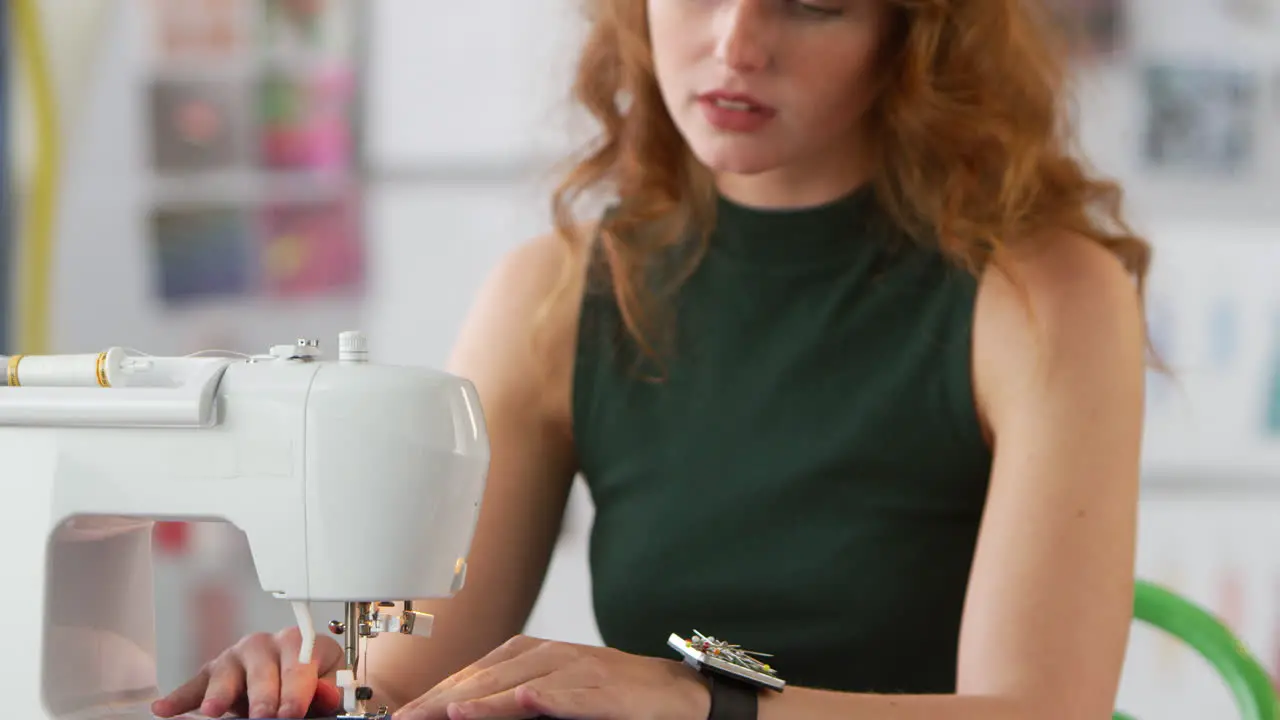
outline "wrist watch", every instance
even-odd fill
[[[711,696],[711,702],[708,720],[757,720],[759,692],[763,689],[781,692],[786,684],[772,667],[756,658],[769,657],[766,653],[751,651],[696,631],[687,639],[674,633],[669,636],[668,645],[681,654],[685,662],[708,677]]]

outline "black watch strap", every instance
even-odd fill
[[[758,712],[759,688],[748,683],[738,681],[715,672],[707,672],[711,699],[708,720],[757,720]]]

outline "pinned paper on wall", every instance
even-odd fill
[[[361,286],[364,269],[359,216],[357,110],[358,64],[352,40],[364,3],[350,0],[154,0],[149,9],[162,47],[146,86],[151,168],[157,189],[149,210],[157,295],[165,304],[242,297],[290,298],[348,292]]]
[[[167,303],[182,303],[214,297],[233,297],[252,293],[254,286],[254,260],[249,219],[242,210],[235,208],[203,208],[199,209],[165,209],[155,212],[151,219],[154,275],[159,296]]]
[[[263,48],[269,56],[304,54],[345,55],[351,48],[353,15],[348,12],[355,4],[348,0],[261,0]]]
[[[1056,20],[1056,26],[1065,33],[1072,52],[1077,59],[1090,60],[1110,58],[1124,51],[1128,43],[1128,4],[1123,0],[1050,0],[1048,4],[1051,14]]]
[[[244,142],[247,109],[241,88],[235,82],[220,80],[178,81],[163,79],[152,84],[150,102],[152,164],[159,173],[185,173],[230,169],[246,161]]]
[[[154,0],[152,4],[156,42],[162,55],[170,57],[203,57],[232,55],[242,50],[245,40],[244,17],[245,5],[241,0]]]
[[[1210,489],[1199,491],[1181,489],[1169,492],[1155,491],[1145,495],[1140,512],[1136,577],[1159,584],[1212,614],[1236,635],[1243,647],[1260,660],[1268,670],[1280,670],[1280,567],[1269,550],[1278,538],[1274,519],[1280,511],[1280,500],[1268,493],[1231,496]],[[1166,631],[1154,631],[1144,624],[1137,627],[1125,665],[1125,683],[1117,707],[1141,717],[1180,718],[1232,718],[1232,696],[1211,664],[1190,645]]]
[[[1204,65],[1161,63],[1147,66],[1142,75],[1146,100],[1144,155],[1148,168],[1156,170],[1224,175],[1241,174],[1250,168],[1257,154],[1256,112],[1261,92],[1255,75],[1237,69]]]
[[[358,205],[353,194],[347,194],[334,200],[269,204],[263,211],[261,228],[263,236],[262,261],[264,291],[269,297],[290,298],[356,291],[363,285],[365,261]]]
[[[349,69],[341,66],[332,66],[309,72],[289,71],[268,72],[259,83],[259,156],[262,164],[270,169],[334,173],[349,170],[352,165],[354,75]]]

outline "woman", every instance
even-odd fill
[[[377,698],[406,718],[708,718],[929,720],[1099,719],[1112,711],[1130,623],[1145,347],[1140,297],[1149,248],[1125,229],[1114,186],[1092,179],[1070,154],[1060,120],[1064,83],[1047,25],[1021,0],[598,0],[575,89],[604,129],[601,141],[573,170],[557,198],[557,231],[514,250],[492,275],[461,335],[450,368],[477,383],[494,443],[492,468],[464,591],[434,606],[436,637],[427,644],[384,635],[373,642],[366,667]],[[314,666],[296,667],[297,634],[249,637],[154,707],[160,716],[196,709],[216,716],[234,706],[256,718],[332,712],[337,696],[326,681],[341,662],[335,643],[320,646]],[[597,618],[607,649],[520,637],[547,568],[571,479],[583,472],[597,504],[591,563]],[[735,711],[717,682],[681,663],[665,641],[695,628],[772,656],[787,689],[753,694]],[[568,209],[578,194],[608,187],[619,199],[598,222],[577,228]]]

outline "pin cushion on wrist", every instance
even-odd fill
[[[687,639],[673,633],[669,636],[668,645],[681,654],[685,663],[707,676],[710,682],[711,704],[708,720],[752,720],[756,719],[759,692],[763,689],[781,692],[786,684],[773,667],[757,658],[771,657],[765,653],[748,650],[694,630],[693,636]]]

